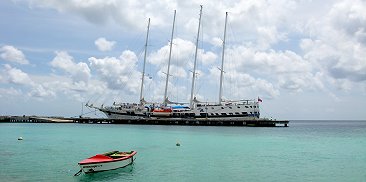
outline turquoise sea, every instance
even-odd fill
[[[288,127],[263,128],[251,127],[178,126],[126,125],[96,124],[0,123],[0,181],[150,181],[190,181],[291,181],[346,181],[357,182],[366,181],[366,121],[291,121]],[[103,153],[112,150],[137,150],[136,163],[125,168],[88,175],[73,176],[79,169],[77,162],[98,153]],[[24,140],[20,141],[16,140],[21,136]],[[176,147],[178,141],[182,146]]]

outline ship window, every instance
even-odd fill
[[[237,115],[241,114],[239,112],[235,112],[236,116]]]
[[[215,113],[215,115],[219,115],[219,113]]]
[[[250,108],[247,106],[245,106],[245,108]]]
[[[214,109],[214,107],[211,107],[211,109]]]
[[[252,108],[252,106],[249,107]]]
[[[229,115],[233,115],[233,113],[229,113]]]
[[[211,113],[211,115],[214,115],[214,113]]]
[[[242,114],[249,114],[246,112],[242,112]]]
[[[237,108],[240,108],[240,106],[237,106]]]
[[[232,109],[231,105],[229,108]]]
[[[224,113],[221,113],[221,115],[226,116],[228,114]]]
[[[253,107],[256,108],[256,106]]]
[[[224,109],[224,107],[221,107],[221,109]]]

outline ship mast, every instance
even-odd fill
[[[220,76],[220,80],[219,97],[219,104],[221,104],[222,100],[222,90],[223,78],[224,68],[223,70],[224,64],[224,58],[226,38],[226,32],[227,22],[228,12],[226,12],[225,22],[224,35],[223,43],[222,54],[222,62],[220,72],[221,72]]]
[[[198,49],[198,45],[200,30],[201,21],[202,11],[202,5],[200,5],[201,9],[200,7],[200,15],[199,19],[198,30],[196,42],[195,56],[194,61],[194,66],[192,74],[192,84],[191,91],[190,106],[191,110],[193,107],[193,99],[194,95],[193,95],[195,83],[196,71],[197,55]]]
[[[149,33],[150,22],[150,18],[149,17],[148,22],[146,37],[145,46],[144,54],[144,58],[143,69],[141,81],[140,97],[140,103],[142,106],[143,96],[143,88],[145,73],[146,56],[147,54],[147,48]]]
[[[174,10],[173,26],[172,28],[170,44],[170,49],[169,53],[168,66],[166,75],[167,75],[166,79],[166,83],[165,88],[163,104],[166,106],[167,104],[167,92],[168,84],[170,73],[169,74],[170,70],[170,66],[172,50],[173,41],[174,29],[175,24],[176,10]]]

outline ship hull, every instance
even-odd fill
[[[133,163],[133,157],[130,158],[125,160],[117,161],[105,162],[99,163],[85,164],[81,164],[79,165],[85,174],[99,172],[105,171],[112,170],[125,167]]]
[[[141,119],[150,117],[173,118],[260,118],[260,112],[259,105],[257,102],[253,102],[249,103],[247,102],[239,104],[217,105],[207,105],[197,104],[195,108],[191,110],[171,110],[171,112],[150,112],[146,111],[138,113],[139,112],[114,112],[116,111],[106,109],[102,110],[109,119]]]

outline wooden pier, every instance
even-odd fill
[[[74,118],[52,117],[26,116],[10,116],[6,117],[0,117],[0,122],[5,122],[28,123],[69,123],[92,124],[127,124],[150,125],[178,125],[201,126],[242,126],[265,127],[271,127],[282,126],[287,127],[290,121],[286,120],[277,120],[261,118],[228,118],[224,119],[212,118],[152,118],[143,118],[121,119],[95,118]]]
[[[151,125],[179,125],[202,126],[246,126],[265,127],[269,127],[282,126],[287,127],[289,122],[288,120],[281,120],[259,119],[243,119],[239,118],[229,119],[223,119],[201,118],[196,118],[198,119],[192,118],[153,118],[131,119],[117,119],[95,118],[75,118],[74,121],[78,123],[88,123],[111,124],[128,124]]]
[[[20,123],[72,123],[75,121],[71,118],[57,117],[51,117],[33,116],[0,116],[0,122]]]

